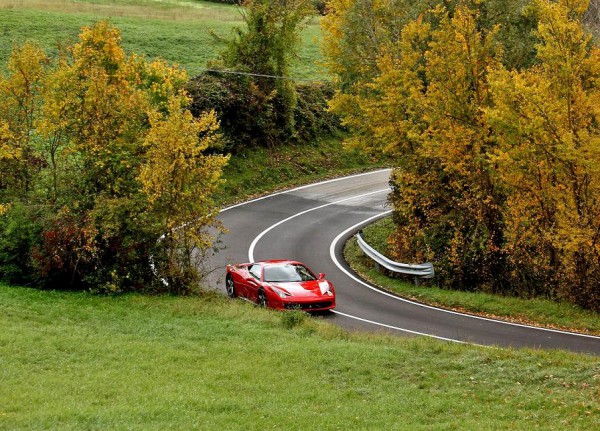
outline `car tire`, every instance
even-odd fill
[[[262,307],[266,308],[268,306],[266,293],[265,292],[262,288],[258,293],[258,297],[257,301],[259,306]]]
[[[231,275],[227,275],[226,280],[226,288],[227,294],[229,298],[236,298],[237,296],[235,285],[233,278]]]

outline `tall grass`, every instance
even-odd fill
[[[405,339],[352,335],[313,319],[302,319],[291,326],[281,313],[258,309],[247,303],[209,295],[203,298],[151,297],[136,296],[102,297],[79,293],[48,292],[0,286],[0,429],[15,430],[46,429],[75,430],[115,429],[290,430],[323,429],[431,430],[462,429],[467,430],[596,429],[600,426],[599,365],[597,358],[567,353],[476,348],[426,339]]]

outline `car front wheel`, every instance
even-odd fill
[[[263,289],[258,292],[258,305],[262,307],[267,307],[267,299],[266,294]]]
[[[229,274],[226,279],[226,288],[227,294],[230,298],[234,298],[238,295],[236,295],[235,286],[233,279]]]

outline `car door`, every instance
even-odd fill
[[[258,295],[258,291],[261,285],[260,283],[262,272],[262,265],[258,264],[253,264],[248,267],[249,276],[246,281],[247,293],[248,293],[247,297],[253,301],[257,302]]]

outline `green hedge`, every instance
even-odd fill
[[[340,129],[339,118],[327,111],[327,102],[333,94],[333,84],[326,82],[318,82],[296,86],[297,103],[294,113],[295,133],[291,136],[282,132],[283,128],[278,107],[280,102],[277,96],[262,93],[251,77],[242,75],[222,74],[215,72],[206,72],[192,79],[188,84],[187,89],[192,99],[190,110],[196,116],[213,108],[217,113],[225,140],[225,151],[235,152],[240,148],[275,145],[294,142],[307,142],[322,136],[330,135]]]
[[[326,1],[322,0],[313,0],[313,4],[315,8],[318,12],[319,14],[324,15],[326,11]],[[205,0],[205,1],[222,4],[240,5],[242,4],[244,0]]]

